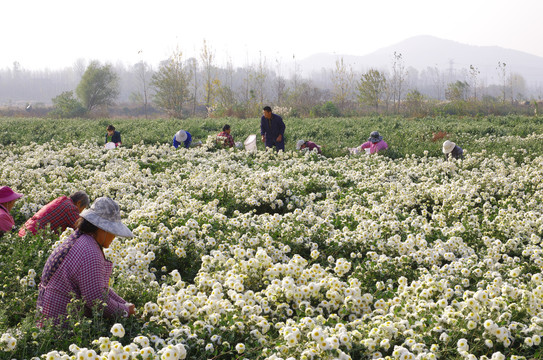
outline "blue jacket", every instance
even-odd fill
[[[183,143],[185,148],[189,148],[190,144],[191,144],[192,140],[191,134],[187,131],[186,130],[187,138]],[[178,147],[181,143],[176,140],[175,136],[174,134],[173,141],[173,145],[175,148],[179,148]]]
[[[276,138],[280,135],[282,135],[282,139],[280,143],[284,143],[284,132],[286,127],[281,116],[272,113],[272,118],[268,120],[263,115],[261,118],[261,135],[266,135],[266,144],[273,144],[276,142]]]
[[[111,142],[116,143],[121,143],[121,136],[119,131],[114,131],[114,135],[113,133]],[[108,133],[106,133],[105,138],[105,143],[109,142],[108,141]]]

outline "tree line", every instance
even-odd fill
[[[469,69],[443,71],[434,66],[421,71],[406,66],[401,52],[392,54],[389,69],[371,68],[363,72],[357,72],[341,58],[337,60],[333,69],[322,69],[320,73],[303,76],[297,64],[287,75],[279,61],[272,65],[262,55],[254,64],[235,68],[230,61],[224,66],[218,66],[214,52],[205,41],[198,57],[185,58],[178,49],[155,69],[143,60],[127,68],[121,64],[102,64],[96,61],[77,60],[71,68],[57,71],[29,71],[22,69],[18,63],[13,63],[13,68],[0,70],[0,101],[11,107],[23,106],[28,113],[36,113],[40,109],[46,115],[63,118],[87,116],[91,113],[146,117],[153,114],[163,113],[176,118],[196,116],[233,116],[242,118],[258,116],[263,105],[268,104],[283,115],[324,117],[329,116],[354,116],[364,114],[404,114],[410,116],[421,116],[440,114],[532,113],[537,111],[539,97],[536,89],[527,89],[526,82],[522,76],[510,72],[506,63],[498,62],[495,66],[500,80],[499,84],[485,84],[476,65],[470,65]]]

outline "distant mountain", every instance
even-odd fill
[[[497,68],[499,62],[505,63],[507,73],[517,73],[522,75],[526,81],[527,85],[533,86],[539,84],[543,84],[543,57],[537,56],[523,52],[494,46],[477,46],[464,44],[431,36],[417,36],[405,40],[394,45],[386,47],[364,56],[347,55],[338,55],[322,53],[313,55],[298,62],[298,65],[303,73],[308,75],[314,72],[319,72],[323,69],[334,69],[336,60],[343,58],[344,63],[352,65],[354,71],[364,72],[371,68],[390,71],[392,67],[393,52],[401,53],[406,68],[411,67],[421,71],[429,67],[436,67],[441,71],[467,72],[472,64],[481,71],[480,78],[485,80],[487,84],[498,83],[499,79]]]

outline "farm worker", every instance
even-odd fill
[[[90,202],[87,194],[83,191],[78,191],[69,196],[62,196],[57,198],[44,206],[25,223],[19,230],[19,236],[24,236],[27,230],[35,235],[38,230],[45,228],[49,225],[51,230],[59,235],[62,232],[68,227],[75,228],[75,224],[78,219],[81,212],[88,207]]]
[[[10,213],[17,199],[23,196],[22,194],[14,192],[10,187],[6,186],[2,186],[0,189],[0,238],[5,233],[13,230],[15,223],[13,218]]]
[[[378,131],[373,131],[370,135],[367,142],[363,143],[360,147],[362,148],[360,149],[369,149],[369,153],[372,154],[376,153],[382,150],[386,150],[388,148],[388,144],[384,141],[382,135],[381,137]]]
[[[77,230],[51,253],[43,269],[37,302],[38,309],[45,317],[60,321],[67,315],[67,305],[74,298],[83,300],[85,316],[90,316],[95,305],[102,302],[107,306],[99,308],[105,317],[123,316],[127,317],[135,313],[135,306],[121,298],[109,285],[113,263],[105,258],[104,248],[108,248],[116,236],[133,238],[132,232],[121,222],[120,209],[117,203],[108,197],[101,197],[96,199],[92,206],[81,213],[81,218],[77,222]]]
[[[110,125],[106,128],[107,132],[105,136],[105,144],[112,143],[114,143],[116,148],[117,147],[121,146],[121,136],[119,131],[116,131],[114,125]]]
[[[321,151],[321,147],[313,142],[310,141],[298,140],[296,145],[296,149],[299,150],[303,150],[308,149],[306,150],[312,151],[316,149],[316,150],[319,154],[323,153]]]
[[[225,147],[234,147],[235,145],[234,139],[230,133],[231,129],[230,125],[227,124],[223,126],[222,131],[217,135],[217,139],[216,140],[217,144],[222,145]]]
[[[282,118],[277,114],[273,114],[270,106],[265,106],[263,109],[263,115],[261,118],[261,137],[263,142],[265,142],[265,146],[271,148],[275,145],[276,151],[283,150],[284,152],[284,132],[286,127],[284,123]]]
[[[442,149],[443,155],[444,153],[446,160],[450,157],[457,159],[462,159],[463,157],[463,149],[461,148],[453,142],[448,140],[446,140],[443,144]]]
[[[182,143],[183,143],[185,148],[189,148],[191,144],[192,140],[191,134],[188,131],[180,130],[174,135],[173,141],[173,145],[176,149]]]

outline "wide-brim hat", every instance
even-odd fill
[[[300,150],[301,146],[305,144],[305,141],[303,140],[298,140],[296,144],[296,149],[299,150]]]
[[[379,133],[378,131],[373,131],[368,139],[368,141],[373,142],[371,143],[376,143],[382,140],[383,138]]]
[[[444,154],[448,154],[452,152],[456,145],[454,142],[448,140],[443,143],[443,145],[442,150]]]
[[[96,199],[90,208],[83,211],[80,216],[99,228],[114,235],[122,237],[127,237],[131,238],[134,237],[133,233],[121,222],[120,209],[117,203],[109,197],[101,197]]]
[[[19,198],[23,196],[24,195],[13,191],[10,187],[6,186],[2,186],[4,187],[0,187],[0,203],[5,203]]]
[[[182,130],[179,130],[175,135],[176,141],[182,143],[180,142],[184,142],[187,138],[187,134],[186,131]]]

